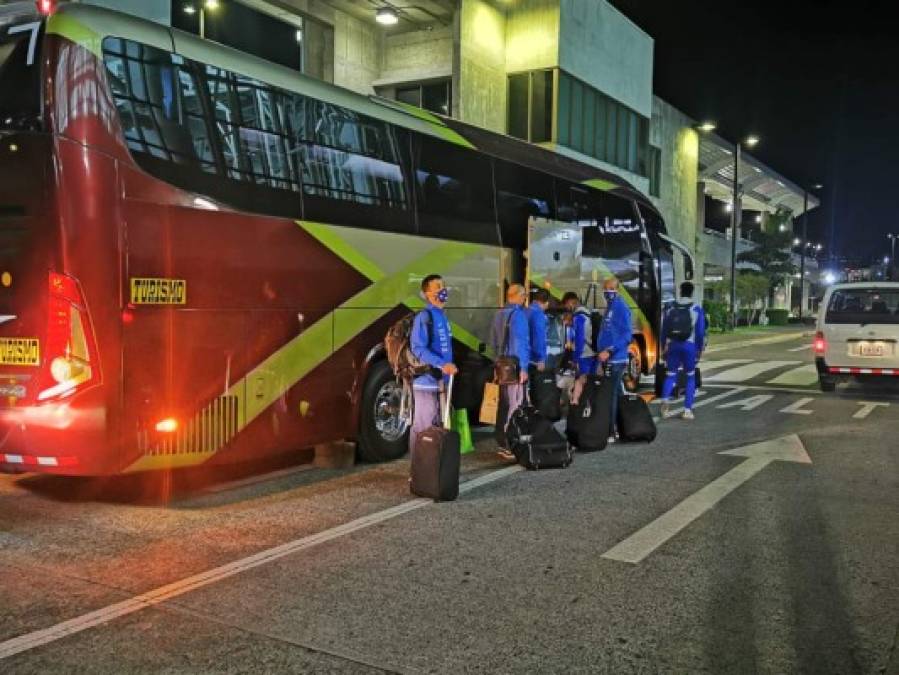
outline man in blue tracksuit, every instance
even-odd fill
[[[432,367],[432,370],[415,378],[413,382],[413,422],[410,437],[410,450],[419,432],[440,423],[441,411],[440,401],[441,393],[445,388],[448,377],[457,373],[457,369],[453,362],[451,326],[443,310],[448,298],[448,293],[443,280],[439,275],[429,275],[421,282],[421,292],[427,303],[426,307],[415,316],[410,337],[410,349],[415,357]]]
[[[538,289],[534,293],[528,309],[528,318],[530,337],[530,368],[541,373],[547,368],[548,353],[547,337],[548,333],[548,319],[546,313],[549,303],[549,293],[544,289]]]
[[[667,374],[663,387],[661,412],[663,417],[668,417],[671,396],[674,389],[679,367],[683,369],[686,375],[686,387],[683,419],[690,420],[694,419],[693,410],[696,388],[696,367],[705,345],[706,321],[704,311],[701,306],[693,301],[694,285],[688,280],[680,285],[681,296],[675,304],[670,307],[663,318],[660,339],[662,354],[666,361]]]
[[[604,295],[607,305],[602,324],[602,328],[597,342],[598,358],[601,363],[608,365],[613,385],[609,442],[614,442],[616,438],[617,410],[622,387],[622,380],[628,364],[630,346],[632,339],[632,320],[631,311],[619,293],[619,284],[617,278],[611,277],[604,282]]]
[[[589,309],[582,305],[576,292],[570,291],[564,294],[562,301],[563,306],[570,316],[570,341],[567,347],[570,349],[572,361],[577,370],[579,376],[582,380],[596,371],[596,359],[592,347],[593,342],[591,317]]]
[[[492,328],[491,343],[496,356],[515,356],[520,366],[519,384],[501,385],[500,399],[494,437],[499,447],[500,456],[504,459],[516,459],[507,446],[506,429],[512,414],[522,405],[524,398],[524,388],[528,380],[528,366],[531,354],[530,341],[530,331],[527,311],[524,305],[526,298],[526,289],[521,284],[512,284],[507,291],[507,303],[496,315]]]

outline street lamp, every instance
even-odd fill
[[[201,0],[199,3],[199,10],[194,3],[188,3],[183,6],[183,11],[189,15],[194,15],[199,11],[199,35],[201,39],[205,39],[205,26],[206,12],[209,11],[213,12],[219,9],[220,5],[219,0]]]
[[[798,317],[801,323],[803,316],[803,312],[805,301],[804,291],[805,275],[805,247],[802,247],[800,253],[801,257],[800,270],[800,286],[799,290],[800,300]],[[804,240],[807,240],[808,208],[808,189],[804,187],[803,218],[803,231],[802,236]],[[812,190],[819,190],[823,188],[823,184],[817,183],[812,186]]]
[[[733,205],[731,216],[731,291],[730,306],[732,318],[732,327],[736,328],[737,323],[736,272],[737,244],[738,232],[741,219],[741,199],[739,179],[739,169],[742,147],[741,142],[735,143],[734,162],[733,191],[732,201]],[[749,147],[753,147],[759,143],[759,137],[750,134],[743,142]]]
[[[896,239],[899,238],[899,234],[894,233],[890,233],[886,235],[891,241],[891,253],[890,260],[895,262],[895,251]],[[888,271],[890,276],[891,281],[893,280],[892,267],[891,265]]]

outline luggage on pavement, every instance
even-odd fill
[[[507,431],[507,443],[520,465],[532,470],[547,468],[565,468],[572,462],[572,451],[568,442],[553,426],[552,422],[548,419],[534,406],[527,402],[512,414]]]
[[[611,380],[606,377],[590,377],[586,383],[578,404],[569,406],[566,434],[570,443],[576,447],[579,452],[591,452],[605,449],[610,431],[611,397],[615,393]]]
[[[459,479],[461,459],[459,434],[450,429],[450,406],[453,378],[449,380],[448,390],[443,402],[442,426],[433,426],[419,433],[412,448],[410,474],[410,491],[417,496],[429,498],[439,501],[451,501],[457,498],[459,491]]]
[[[533,376],[530,380],[530,396],[534,405],[544,417],[554,422],[560,420],[562,416],[561,397],[561,391],[557,385],[555,374],[547,369],[543,371],[535,371]]]
[[[512,451],[515,455],[519,464],[530,470],[537,470],[551,468],[565,468],[570,465],[573,459],[573,451],[569,443],[554,427],[550,426],[544,433],[521,439],[512,447]]]
[[[622,441],[638,441],[651,442],[655,439],[657,431],[649,407],[643,398],[635,394],[626,393],[622,395],[619,401],[617,425],[618,433]]]

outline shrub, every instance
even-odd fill
[[[707,301],[703,303],[703,308],[706,314],[708,329],[724,331],[729,327],[728,314],[728,306],[725,302]]]
[[[789,312],[785,309],[767,309],[766,312],[770,325],[777,326],[784,326],[788,325],[789,317]]]

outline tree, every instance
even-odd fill
[[[758,305],[767,299],[769,288],[769,281],[767,277],[759,272],[745,270],[737,274],[736,283],[737,309],[745,308],[747,312],[747,320],[750,325],[755,323],[762,310]],[[731,290],[730,280],[725,279],[714,283],[712,287],[716,295],[720,294],[729,299]]]
[[[796,268],[792,261],[790,249],[792,236],[788,231],[781,232],[778,227],[789,218],[789,214],[778,213],[769,220],[769,230],[757,230],[753,249],[738,254],[737,261],[756,264],[760,269],[760,273],[767,281],[767,291],[765,297],[769,304],[773,301],[774,293],[784,282],[785,277],[794,273]]]

